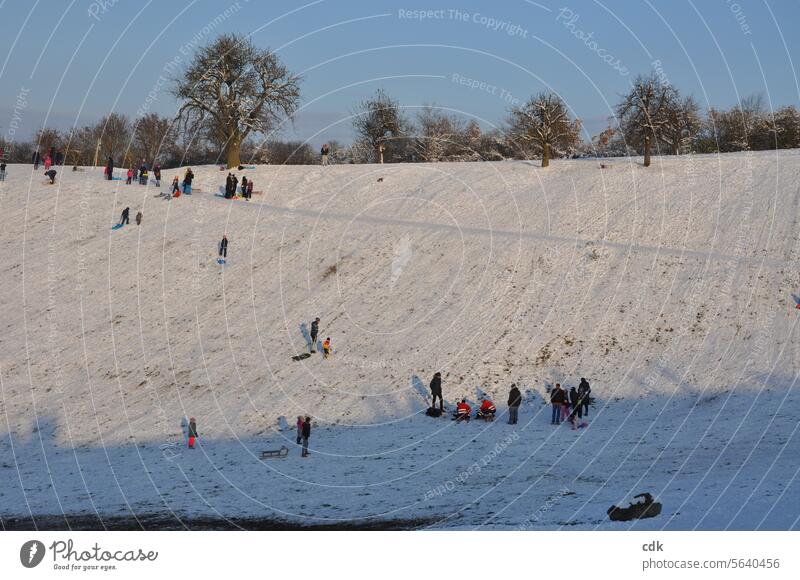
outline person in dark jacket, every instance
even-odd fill
[[[438,397],[440,411],[444,412],[443,411],[443,399],[442,394],[441,373],[436,371],[430,383],[430,387],[432,398],[432,402],[431,406],[436,408],[436,401]]]
[[[585,378],[581,378],[581,381],[578,387],[579,403],[581,408],[582,414],[579,414],[579,417],[586,415],[588,418],[591,388],[588,382]]]
[[[188,448],[193,450],[196,438],[198,437],[196,421],[194,417],[189,419],[188,431],[187,436],[188,434]]]
[[[311,434],[311,419],[307,416],[304,421],[302,428],[302,457],[306,457],[309,455],[308,448],[309,439]]]
[[[154,177],[155,181],[155,185],[160,188],[161,176],[161,171],[160,164],[156,164],[156,165],[153,170]]]
[[[122,212],[120,221],[120,225],[130,224],[129,223],[129,207],[126,207]]]
[[[566,394],[561,387],[560,383],[556,383],[555,387],[550,395],[550,401],[552,405],[552,411],[551,424],[556,425],[560,424],[562,409],[567,400],[566,398]]]
[[[246,192],[248,180],[247,180],[246,176],[243,176],[241,182],[241,189],[242,197],[246,197]]]
[[[226,259],[227,255],[228,240],[226,235],[223,235],[223,237],[219,244],[219,257],[222,259]]]
[[[225,198],[231,198],[232,196],[231,190],[232,188],[232,175],[229,171],[227,178],[226,179],[225,194]]]
[[[50,180],[50,184],[54,184],[55,182],[55,178],[57,173],[55,169],[50,169],[44,173]]]
[[[183,183],[183,194],[192,194],[192,183],[194,176],[193,172],[192,172],[191,168],[187,168],[187,170],[184,176]]]
[[[32,162],[34,166],[34,170],[38,170],[39,165],[41,162],[41,155],[37,148],[37,150],[32,154]]]
[[[311,324],[310,336],[311,340],[310,352],[315,354],[316,350],[318,332],[319,330],[319,326],[320,318],[317,317]]]
[[[521,393],[515,384],[512,384],[509,394],[508,402],[509,410],[509,419],[508,424],[517,424],[518,416],[518,410],[521,403]]]
[[[330,151],[329,145],[326,143],[322,145],[321,152],[321,162],[322,166],[327,166],[328,164],[328,159]]]
[[[113,179],[113,175],[114,165],[113,159],[110,155],[107,160],[106,171],[107,179],[111,180]]]
[[[580,410],[579,399],[579,395],[575,387],[571,387],[569,394],[569,399],[571,410],[569,417],[570,422],[574,424],[576,416],[579,418],[583,416],[582,415]]]

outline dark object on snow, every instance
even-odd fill
[[[301,353],[303,354],[299,354],[292,357],[292,360],[297,361],[303,360],[309,358],[310,358],[311,354],[309,353]]]
[[[382,178],[378,178],[377,181],[379,183],[383,182],[383,178],[381,177]]]
[[[442,409],[435,407],[429,407],[426,411],[426,415],[430,417],[438,417],[442,416]]]
[[[261,454],[260,459],[279,458],[284,458],[288,456],[289,450],[286,446],[281,446],[280,450],[270,450],[262,451]]]
[[[641,502],[633,503],[628,508],[621,508],[613,505],[606,511],[612,521],[630,521],[634,519],[640,519],[658,516],[661,512],[662,504],[654,501],[650,493],[635,495],[635,498],[643,498]]]

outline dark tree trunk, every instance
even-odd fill
[[[548,167],[549,165],[551,152],[550,154],[550,143],[544,143],[543,146],[542,158],[542,162],[541,167]]]
[[[644,142],[644,167],[649,167],[651,164],[651,140],[649,136],[646,136]]]

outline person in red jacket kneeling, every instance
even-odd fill
[[[476,417],[480,419],[489,420],[494,419],[496,408],[494,404],[486,397],[482,397],[481,402],[482,400],[481,406],[477,412]]]
[[[457,405],[454,420],[459,421],[469,421],[471,413],[471,407],[467,404],[465,399],[462,399]]]

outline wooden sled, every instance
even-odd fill
[[[289,450],[286,446],[281,446],[281,448],[277,450],[270,450],[262,451],[260,457],[261,460],[273,458],[284,458],[288,456]]]
[[[642,502],[632,503],[628,508],[622,508],[612,505],[607,511],[609,518],[613,521],[630,521],[636,519],[641,519],[655,517],[661,514],[662,503],[654,502],[652,496],[648,493],[636,495],[635,498],[643,498]]]

